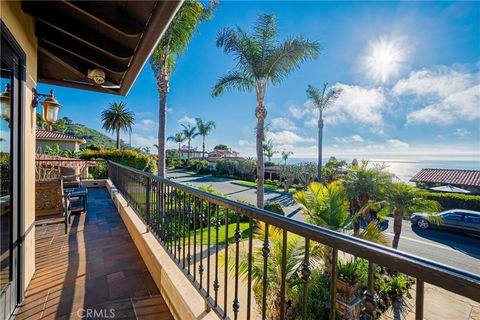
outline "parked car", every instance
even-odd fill
[[[415,225],[422,229],[436,228],[443,229],[455,232],[480,236],[480,212],[460,209],[454,209],[438,213],[413,213],[410,218],[410,221]],[[434,222],[426,218],[433,215],[437,216],[441,218],[440,222]]]

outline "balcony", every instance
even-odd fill
[[[35,230],[36,272],[26,292],[25,300],[16,315],[16,319],[37,319],[41,318],[58,319],[78,318],[87,315],[87,312],[97,312],[95,318],[107,318],[111,312],[116,317],[124,317],[128,319],[174,319],[154,282],[105,188],[89,188],[88,203],[88,213],[74,214],[68,235],[64,233],[63,223],[55,223],[44,225],[37,225]]]
[[[170,181],[148,173],[110,162],[106,188],[90,183],[87,214],[75,214],[69,232],[65,235],[62,223],[36,226],[36,273],[27,290],[25,300],[16,315],[16,319],[49,318],[64,319],[85,316],[85,312],[97,312],[97,317],[105,317],[105,313],[113,310],[114,318],[143,319],[280,319],[307,318],[314,301],[309,293],[314,282],[312,274],[316,263],[313,251],[320,245],[331,247],[331,266],[328,273],[333,279],[338,272],[337,261],[349,257],[363,258],[369,266],[366,290],[358,300],[366,317],[376,318],[375,312],[379,304],[376,284],[377,266],[415,278],[412,283],[409,318],[432,319],[443,317],[454,319],[476,319],[480,310],[480,276],[472,274],[343,234],[300,222]],[[326,284],[327,297],[321,307],[325,313],[323,318],[333,319],[344,314],[338,294],[340,289],[334,280]],[[298,263],[292,267],[290,263],[292,241],[299,246],[294,248]],[[294,299],[301,301],[301,308],[292,309],[292,285],[296,288]],[[389,319],[392,314],[390,309],[381,319]]]

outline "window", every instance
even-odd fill
[[[480,226],[480,215],[466,214],[465,217],[465,222],[471,224],[477,225]]]
[[[444,220],[453,221],[462,221],[462,214],[455,212],[451,212],[442,216],[442,217]]]

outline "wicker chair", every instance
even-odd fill
[[[37,221],[47,223],[46,219],[63,218],[63,222],[65,225],[65,234],[68,234],[68,226],[70,223],[71,205],[69,196],[64,194],[63,189],[63,184],[62,179],[55,178],[57,179],[45,179],[36,181],[35,196],[35,217]]]

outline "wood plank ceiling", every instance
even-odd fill
[[[38,39],[38,81],[51,84],[123,95],[127,94],[155,46],[181,4],[182,1],[22,1],[22,10],[35,18],[35,32]],[[101,85],[88,78],[88,70],[101,69],[105,74],[105,82]]]

